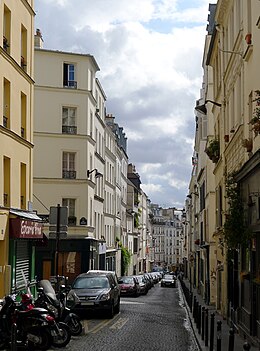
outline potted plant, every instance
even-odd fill
[[[254,101],[255,103],[256,101],[256,106],[254,110],[253,116],[249,123],[252,125],[252,129],[254,132],[256,137],[260,132],[260,90],[256,90],[255,93],[256,97]]]
[[[242,146],[246,148],[247,152],[251,152],[252,151],[253,143],[252,139],[250,138],[248,139],[243,139],[242,142]]]
[[[252,40],[252,34],[251,33],[247,33],[245,37],[246,42],[249,46],[251,44]]]
[[[220,153],[220,145],[218,140],[216,139],[214,139],[210,141],[209,144],[205,150],[205,151],[208,156],[212,161],[213,163],[217,163],[219,159]]]

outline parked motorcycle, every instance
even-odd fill
[[[1,310],[0,311],[0,349],[5,349],[10,347],[12,342],[15,342],[16,346],[21,346],[31,350],[49,350],[53,340],[51,332],[53,325],[55,321],[53,317],[49,315],[47,311],[41,308],[33,308],[24,310],[21,304],[17,305],[16,302],[16,295],[9,295],[4,297]],[[16,328],[12,327],[16,326]]]
[[[52,316],[50,312],[46,306],[41,306],[37,304],[37,300],[35,300],[33,304],[32,299],[32,298],[30,294],[22,294],[21,308],[26,311],[31,310],[44,310],[53,320],[53,322],[51,328],[52,341],[52,345],[59,348],[63,348],[64,347],[70,342],[71,338],[71,334],[68,326],[64,323],[56,321],[54,316]]]
[[[51,284],[49,280],[41,280],[38,284],[38,297],[35,301],[36,306],[46,308],[53,317],[55,317],[56,321],[65,323],[69,328],[71,335],[76,336],[81,335],[83,328],[80,319],[76,314],[71,312],[71,310],[67,307],[65,302],[66,296],[61,286],[59,295],[59,299],[58,299],[54,289]]]

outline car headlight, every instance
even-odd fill
[[[73,292],[69,292],[67,296],[66,303],[66,305],[70,308],[75,305],[75,303],[79,301],[79,299],[77,295]]]
[[[105,293],[101,295],[100,298],[101,301],[106,301],[110,299],[110,294],[109,293]]]

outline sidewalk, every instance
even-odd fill
[[[214,313],[215,315],[214,342],[214,351],[217,351],[217,322],[221,320],[221,351],[229,351],[230,330],[231,328],[226,319],[225,321],[222,316],[217,312],[213,306],[206,305],[202,298],[200,294],[197,293],[196,289],[191,290],[201,306],[208,309],[209,321],[210,326],[210,322],[211,314]],[[210,351],[210,327],[209,327],[208,346],[205,346],[205,342],[202,338],[202,336],[199,332],[196,324],[194,320],[192,312],[191,312],[184,295],[182,288],[181,289],[185,305],[190,322],[193,329],[196,340],[201,351]],[[255,346],[236,332],[235,331],[234,338],[234,347],[231,351],[241,351],[245,350],[256,351],[260,350],[260,346],[258,347]],[[182,279],[186,286],[189,286],[189,281],[185,279]],[[247,341],[249,346],[250,344],[250,348],[245,348],[243,347]]]

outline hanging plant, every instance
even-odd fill
[[[210,141],[205,151],[208,156],[213,163],[217,163],[219,159],[220,155],[220,144],[218,140],[216,139],[214,139]]]
[[[227,175],[226,182],[226,195],[229,207],[228,213],[226,215],[226,219],[224,225],[223,231],[224,235],[224,239],[228,249],[235,249],[240,246],[247,247],[252,234],[248,228],[245,224],[243,204],[242,203],[238,185],[234,178],[234,173]]]

